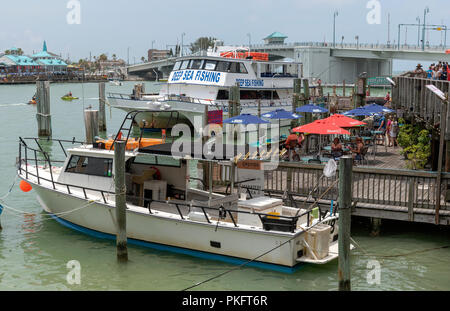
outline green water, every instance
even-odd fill
[[[0,290],[181,290],[236,266],[218,262],[128,245],[130,261],[125,265],[117,265],[115,242],[93,238],[64,227],[60,225],[43,213],[32,192],[22,193],[16,184],[5,203],[17,211],[5,209],[0,218],[3,229],[0,233]],[[370,237],[368,227],[363,222],[353,221],[352,235],[362,248],[354,250],[351,258],[352,290],[450,290],[450,248],[385,259],[378,258],[381,267],[379,284],[367,283],[368,263],[376,257],[365,256],[366,252],[381,255],[393,255],[450,245],[450,230],[440,230],[432,226],[416,226],[384,222],[380,237]],[[35,85],[18,85],[14,86],[0,86],[0,173],[0,197],[7,193],[15,177],[15,160],[18,153],[18,137],[33,137],[37,134],[36,107],[25,104],[35,92]],[[293,274],[286,274],[254,268],[244,267],[196,288],[202,290],[337,290],[337,260],[322,266],[305,266]],[[83,108],[92,105],[95,109],[98,104],[98,88],[96,84],[51,84],[51,109],[54,138],[70,139],[74,136],[80,140],[84,139]],[[69,285],[65,279],[69,270],[65,265],[71,260],[78,260],[81,265],[81,285]],[[117,132],[125,113],[107,108],[108,134]],[[120,87],[107,85],[107,92],[130,92],[134,82],[128,82]],[[81,98],[77,101],[67,102],[59,98],[69,91]],[[159,85],[147,81],[146,86],[147,91],[158,91]],[[46,146],[52,149],[52,153],[58,153],[58,146]]]

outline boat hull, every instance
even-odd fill
[[[279,266],[279,270],[289,270],[299,264],[296,260],[298,251],[302,248],[301,243],[303,232],[295,235],[281,232],[249,230],[239,228],[218,226],[216,231],[216,223],[210,223],[185,219],[183,220],[176,215],[169,217],[163,212],[152,211],[154,213],[145,212],[142,207],[140,213],[133,209],[127,209],[127,237],[138,244],[147,243],[154,244],[154,248],[169,247],[174,247],[187,254],[202,257],[202,254],[208,254],[218,260],[236,263],[243,263],[256,258],[255,263]],[[89,204],[89,201],[81,197],[33,184],[33,188],[43,209],[57,218],[66,225],[76,226],[81,231],[102,233],[112,237],[116,234],[114,206],[97,202]],[[261,255],[282,244],[283,245],[263,256]],[[216,247],[218,242],[221,248]],[[90,204],[84,208],[80,207]]]

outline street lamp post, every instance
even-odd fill
[[[335,41],[335,37],[336,33],[335,32],[336,18],[338,15],[338,11],[335,11],[333,16],[334,20],[333,25],[333,47],[337,46],[336,45]]]
[[[417,16],[416,21],[418,21],[418,38],[417,45],[419,48],[420,44],[420,17],[418,17]]]
[[[424,52],[425,48],[425,36],[426,20],[426,14],[429,13],[429,9],[428,6],[427,6],[424,11],[423,27],[422,34],[422,49]]]

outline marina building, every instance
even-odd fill
[[[14,47],[9,50],[9,54],[0,55],[0,73],[7,74],[11,74],[24,73],[22,74],[30,73],[39,72],[39,64],[29,57],[24,55],[19,55],[19,49]]]
[[[46,73],[61,74],[67,74],[67,64],[56,54],[48,52],[45,40],[43,44],[43,49],[42,51],[31,56],[34,61],[39,64],[40,68]]]
[[[264,40],[265,44],[284,44],[284,40],[288,37],[287,36],[279,32],[274,32],[262,40]]]

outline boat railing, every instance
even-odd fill
[[[174,94],[166,94],[158,97],[157,101],[160,102],[177,101],[185,103],[197,104],[208,105],[212,105],[216,106],[221,105],[225,107],[228,105],[229,100],[217,100],[193,97]],[[288,106],[292,105],[290,96],[285,102],[279,99],[261,99],[261,108],[276,106],[274,105]],[[258,99],[252,99],[249,101],[246,99],[241,99],[240,105],[243,107],[254,108],[258,108]],[[116,93],[108,93],[109,97],[130,100],[140,100],[145,101],[145,99],[139,98],[141,99],[132,98],[132,96],[128,94]]]
[[[291,226],[295,226],[299,218],[306,216],[307,218],[307,227],[312,224],[312,219],[311,215],[314,211],[312,209],[306,210],[301,213],[297,213],[297,215],[291,216],[282,215],[257,212],[253,211],[235,210],[225,207],[224,204],[218,207],[195,204],[191,202],[178,200],[155,200],[148,198],[148,202],[145,206],[151,215],[158,209],[152,209],[152,204],[155,203],[172,205],[176,208],[180,218],[184,220],[187,216],[182,214],[182,208],[188,208],[188,211],[192,211],[193,208],[197,208],[201,210],[206,222],[213,223],[214,220],[208,215],[207,211],[214,211],[218,212],[219,218],[225,219],[227,214],[235,227],[239,227],[237,220],[233,214],[234,212],[236,215],[243,214],[252,215],[259,218],[262,224],[267,223],[267,219],[268,219],[275,223],[278,221],[287,223]],[[321,213],[319,209],[319,221],[324,220],[326,213]],[[334,210],[333,215],[336,216],[336,210]]]
[[[40,186],[42,181],[51,183],[54,190],[56,190],[57,185],[65,187],[67,190],[68,194],[72,194],[71,189],[81,189],[85,199],[89,199],[87,192],[96,192],[100,194],[105,204],[108,203],[106,196],[107,195],[115,194],[112,192],[106,191],[87,187],[64,183],[56,181],[53,174],[53,168],[52,164],[57,163],[63,163],[66,161],[54,160],[50,158],[49,153],[44,150],[39,142],[39,138],[25,138],[19,137],[19,156],[17,160],[18,170],[20,175],[24,174],[27,180],[31,176],[37,179],[37,182]],[[81,144],[84,142],[75,141],[75,139],[71,140],[51,139],[45,139],[48,141],[54,141],[58,142],[64,153],[67,156],[63,143]],[[43,177],[42,171],[46,170],[47,164],[49,169],[50,178]],[[26,141],[29,140],[35,142],[38,147],[34,148],[28,145]],[[29,168],[29,164],[34,165],[35,169],[31,170]],[[43,162],[45,163],[44,167],[39,167],[39,163]]]
[[[114,196],[115,192],[108,191],[82,186],[64,183],[56,180],[53,174],[53,163],[65,161],[51,160],[48,152],[45,151],[39,143],[39,138],[19,138],[19,156],[17,160],[19,175],[25,175],[26,180],[31,177],[35,177],[39,186],[44,182],[51,183],[54,190],[58,190],[56,186],[61,186],[66,189],[68,194],[72,195],[75,188],[83,192],[84,199],[89,200],[93,199],[88,196],[88,192],[98,193],[102,199],[104,204],[111,204],[112,202],[108,201],[108,196]],[[232,204],[235,200],[226,199],[222,202],[215,200],[205,201],[205,205],[192,203],[195,201],[169,200],[154,200],[146,198],[149,203],[145,206],[149,211],[150,215],[154,212],[151,207],[152,203],[161,203],[175,206],[180,217],[183,221],[186,217],[182,212],[181,208],[186,208],[190,211],[194,208],[200,209],[208,223],[213,223],[212,217],[208,215],[207,211],[217,211],[220,219],[225,219],[228,214],[234,226],[239,227],[237,220],[232,213],[241,214],[250,214],[260,218],[262,224],[269,226],[268,221],[272,224],[278,222],[284,222],[283,225],[293,232],[295,225],[300,217],[307,215],[307,226],[309,226],[311,217],[312,209],[307,210],[294,216],[290,216],[246,211],[231,209]],[[61,146],[63,142],[75,144],[81,142],[66,140],[50,139],[48,140],[57,141]],[[26,143],[26,140],[32,140],[40,147],[34,148]],[[324,216],[319,210],[319,221],[323,220]],[[44,177],[43,171],[50,174],[50,178]],[[38,165],[43,162],[46,164],[43,168]],[[213,202],[216,206],[208,206],[209,202]],[[30,164],[34,166],[34,170],[29,168]],[[47,164],[49,169],[46,170]],[[245,186],[240,187],[245,188]]]

